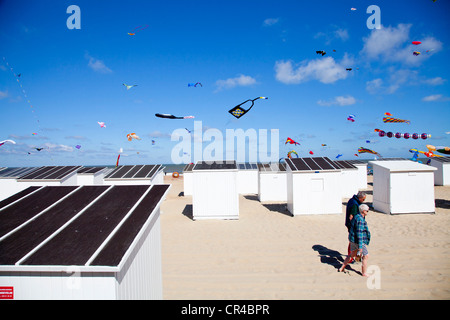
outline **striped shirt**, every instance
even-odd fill
[[[358,214],[353,217],[351,224],[349,232],[349,241],[358,244],[358,248],[361,249],[363,248],[363,244],[367,245],[369,244],[371,235],[364,217],[360,214]]]

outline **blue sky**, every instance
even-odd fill
[[[203,130],[215,128],[225,135],[226,129],[279,129],[280,158],[293,148],[301,156],[327,156],[333,159],[340,153],[343,159],[373,159],[369,154],[354,155],[361,146],[375,150],[385,157],[411,157],[410,147],[426,151],[425,145],[450,146],[450,120],[449,2],[440,0],[356,1],[244,0],[210,1],[108,1],[0,0],[0,140],[11,139],[17,143],[0,146],[0,166],[77,165],[114,165],[121,148],[121,164],[172,163],[171,151],[179,142],[170,138],[175,129],[194,129],[194,121],[202,121]],[[433,137],[425,140],[379,138],[374,128],[395,132],[428,133]],[[241,102],[260,96],[270,99],[256,101],[254,108],[238,121],[227,111]],[[81,11],[81,29],[67,29],[66,21],[72,15],[65,12],[70,5],[78,5]],[[366,22],[371,15],[365,11],[372,3],[380,8],[381,29],[368,29]],[[386,111],[396,117],[410,120],[411,124],[384,124],[381,119]],[[154,113],[168,113],[180,116],[194,115],[196,119],[170,120],[155,118]],[[125,134],[135,132],[142,140],[127,141]],[[300,146],[284,145],[287,136],[299,142]],[[134,36],[127,35],[137,27],[149,25]],[[203,87],[188,87],[188,83],[202,82]],[[139,85],[126,91],[122,83]],[[315,50],[326,50],[326,56],[317,55]],[[350,114],[355,115],[356,122],[346,120]],[[104,121],[107,128],[99,128],[98,121]],[[419,46],[412,45],[411,41],[423,41]],[[421,55],[413,56],[413,50],[421,51]],[[39,153],[34,147],[45,148]]]

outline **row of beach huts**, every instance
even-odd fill
[[[187,165],[183,171],[185,196],[192,196],[193,208],[193,219],[239,219],[238,195],[256,195],[260,202],[271,202],[286,203],[291,216],[318,214],[342,214],[342,199],[350,198],[360,190],[367,190],[367,162],[357,161],[334,161],[324,157],[313,158],[303,158],[285,159],[285,163],[262,164],[258,163],[237,163],[233,161],[221,163],[201,162]],[[369,162],[373,168],[373,209],[387,214],[409,213],[435,213],[434,185],[450,185],[450,158],[434,158],[430,166],[404,159],[383,159]]]
[[[95,299],[162,299],[162,277],[160,207],[170,189],[170,184],[164,184],[164,167],[160,165],[126,165],[115,168],[71,166],[49,166],[34,168],[0,168],[0,299]],[[284,163],[266,164],[201,162],[186,166],[183,175],[185,196],[192,196],[193,219],[239,219],[239,194],[256,195],[261,202],[287,203],[287,208],[293,216],[305,214],[342,214],[342,201],[358,191],[367,189],[367,163],[355,161],[333,161],[327,158],[286,159]],[[388,213],[434,212],[434,183],[450,185],[450,161],[440,161],[441,167],[423,165],[407,160],[371,161],[373,169],[373,203],[375,210]],[[442,181],[435,177],[436,173],[442,174]]]

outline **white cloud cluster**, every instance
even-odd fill
[[[87,66],[96,72],[103,73],[105,74],[112,73],[112,70],[106,66],[102,60],[99,60],[93,57],[86,53],[85,56],[85,58],[89,61]]]
[[[225,89],[230,89],[239,86],[250,86],[256,84],[257,82],[253,77],[241,74],[237,77],[233,78],[229,78],[224,80],[218,80],[216,81],[217,91],[219,91]]]
[[[356,99],[352,96],[348,95],[346,96],[338,96],[332,99],[327,101],[321,100],[320,99],[317,103],[322,106],[334,106],[332,105],[343,106],[352,105],[356,103]]]
[[[306,60],[298,64],[295,64],[291,61],[277,61],[275,64],[276,79],[281,82],[287,84],[297,84],[311,80],[317,80],[326,84],[332,83],[347,78],[349,73],[346,70],[350,62],[347,57],[339,63],[335,61],[332,57],[326,57],[324,58],[320,58],[308,61]]]

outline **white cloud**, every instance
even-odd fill
[[[8,91],[0,91],[0,100],[8,97]]]
[[[423,80],[423,83],[430,85],[436,86],[434,85],[440,85],[447,81],[444,79],[440,77],[436,77],[434,78]]]
[[[417,71],[406,69],[395,70],[392,68],[388,68],[389,73],[390,75],[386,82],[380,78],[379,78],[366,82],[366,90],[371,94],[381,94],[379,93],[388,94],[392,94],[396,92],[402,85],[409,85],[416,84],[417,80]]]
[[[384,27],[380,29],[373,29],[368,37],[363,38],[364,46],[360,54],[370,60],[380,60],[384,62],[399,62],[406,65],[419,65],[434,54],[442,49],[442,43],[438,40],[432,37],[427,37],[423,39],[415,39],[422,42],[419,46],[411,44],[410,30],[412,26],[411,24],[400,24],[396,27]],[[422,53],[417,56],[413,55],[414,50]]]
[[[112,70],[105,65],[104,62],[93,57],[86,53],[85,56],[86,59],[89,60],[88,65],[90,68],[96,72],[107,74],[108,73],[112,73]]]
[[[264,20],[263,25],[264,26],[271,26],[277,24],[279,22],[279,18],[268,18]]]
[[[343,106],[352,105],[356,103],[356,99],[352,96],[348,95],[346,96],[338,96],[328,101],[320,100],[317,103],[322,106],[330,106],[334,105]]]
[[[441,94],[437,94],[433,95],[427,96],[422,99],[422,101],[427,102],[435,102],[450,101],[450,98],[448,97],[446,97]]]
[[[333,83],[339,80],[347,78],[349,73],[346,71],[346,67],[351,63],[351,59],[346,56],[342,62],[338,63],[331,57],[321,58],[309,61],[305,60],[303,62],[294,65],[292,61],[277,61],[275,64],[276,79],[281,82],[287,84],[296,84],[312,80],[317,80],[326,84]]]
[[[217,87],[218,87],[216,91],[218,91],[224,89],[229,89],[233,88],[237,86],[249,86],[253,85],[257,83],[255,79],[250,76],[242,75],[239,76],[234,78],[230,78],[225,80],[217,80],[216,83]]]
[[[74,148],[66,145],[49,143],[46,143],[43,145],[51,151],[71,152],[73,152]]]

